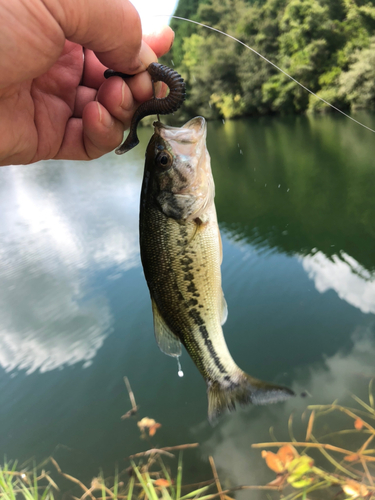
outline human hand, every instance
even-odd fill
[[[42,159],[64,159],[87,160],[99,157],[115,148],[122,142],[124,129],[129,127],[132,115],[140,102],[152,97],[151,78],[145,70],[149,64],[168,51],[173,41],[173,31],[167,27],[157,34],[142,37],[140,19],[133,5],[126,0],[0,0],[0,165],[32,163]],[[136,75],[125,83],[119,76],[105,80],[103,74],[106,67],[125,73]]]

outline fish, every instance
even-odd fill
[[[236,405],[277,403],[294,396],[294,392],[288,388],[259,380],[242,371],[233,360],[225,341],[222,326],[227,318],[228,311],[222,288],[221,274],[222,246],[214,200],[215,190],[209,153],[206,146],[207,125],[203,117],[197,116],[180,127],[168,126],[159,121],[154,123],[154,133],[147,147],[140,205],[140,250],[142,263],[151,298],[155,336],[160,349],[166,354],[178,358],[184,346],[207,384],[208,404],[208,420],[213,423],[224,411],[235,409]]]

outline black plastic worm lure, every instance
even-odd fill
[[[182,77],[177,72],[166,66],[158,63],[152,63],[148,66],[147,70],[151,76],[153,83],[159,81],[166,83],[170,91],[167,97],[159,99],[155,97],[141,104],[137,109],[134,114],[131,122],[129,134],[123,144],[114,151],[118,154],[124,154],[140,143],[137,134],[137,127],[140,120],[149,115],[156,114],[166,115],[175,112],[181,105],[185,99],[185,83]],[[125,78],[132,76],[111,70],[107,70],[103,75],[107,78],[114,76],[118,76]]]

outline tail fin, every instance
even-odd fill
[[[215,381],[208,381],[208,418],[211,423],[226,410],[233,411],[237,402],[242,406],[252,403],[256,405],[262,405],[281,402],[286,400],[295,395],[293,391],[285,387],[268,383],[254,378],[239,369],[239,373],[235,376],[231,376],[229,380]]]

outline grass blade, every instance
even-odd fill
[[[161,467],[165,477],[169,482],[172,495],[173,499],[174,498],[176,497],[176,493],[172,480],[166,467],[163,461],[159,455],[158,461]]]
[[[182,462],[183,452],[181,451],[179,455],[178,466],[176,482],[176,500],[180,500],[181,494],[182,474]]]
[[[128,491],[127,500],[132,500],[132,496],[133,492],[134,484],[135,481],[133,475],[130,480],[129,487]]]
[[[212,485],[208,485],[201,488],[195,490],[187,494],[180,498],[180,500],[183,500],[196,497],[202,493],[208,490]]]
[[[357,395],[351,394],[351,396],[356,402],[362,406],[370,413],[374,414],[375,412],[374,408],[368,405],[358,397],[356,396]]]
[[[372,388],[374,379],[373,377],[370,381],[369,386],[369,398],[370,406],[375,409],[374,396],[373,398]]]
[[[145,476],[147,481],[147,485],[151,494],[151,500],[158,500],[158,496],[155,489],[150,476],[149,476],[148,472],[145,472]]]

